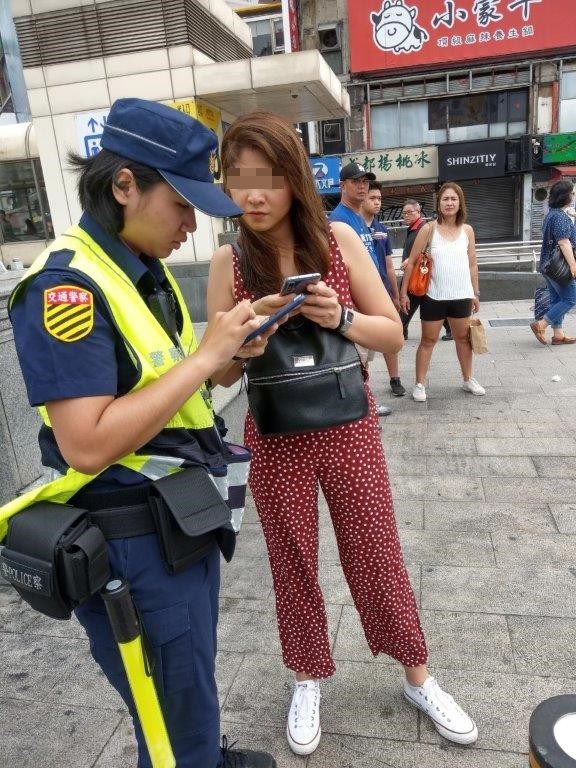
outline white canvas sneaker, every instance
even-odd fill
[[[441,689],[434,677],[429,676],[421,686],[415,688],[404,681],[404,696],[412,704],[430,717],[437,731],[445,738],[458,744],[465,745],[474,743],[478,737],[478,731],[475,723],[458,705],[451,696]]]
[[[321,736],[320,717],[320,683],[316,680],[308,680],[296,683],[289,711],[286,733],[289,746],[294,753],[300,755],[308,755],[315,751],[319,744]]]
[[[462,389],[471,393],[478,396],[482,396],[486,394],[486,390],[481,386],[477,380],[471,377],[469,380],[463,382]]]
[[[427,398],[425,387],[420,383],[416,383],[413,389],[412,394],[413,399],[418,402],[425,402]]]

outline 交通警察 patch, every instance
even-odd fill
[[[44,290],[44,325],[47,331],[58,340],[65,342],[75,342],[87,336],[93,328],[94,316],[94,298],[91,292],[79,286],[67,285],[60,285]]]

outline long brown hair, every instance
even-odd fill
[[[455,222],[457,226],[459,226],[465,223],[467,216],[467,209],[463,189],[456,183],[448,181],[441,186],[437,194],[437,206],[436,204],[437,220],[441,225],[443,221],[443,217],[440,211],[440,200],[444,192],[449,189],[453,190],[459,198],[459,208],[457,213]]]
[[[328,225],[322,202],[314,182],[308,158],[301,140],[289,123],[276,114],[264,112],[253,112],[238,118],[225,133],[222,146],[222,162],[225,188],[228,192],[227,172],[237,161],[242,150],[246,148],[260,152],[273,166],[283,171],[292,191],[293,199],[290,214],[294,237],[294,258],[298,273],[320,272],[324,278],[330,266]],[[241,271],[246,288],[258,296],[277,292],[281,287],[280,253],[273,237],[266,233],[255,233],[240,220]]]

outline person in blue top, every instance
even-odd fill
[[[545,330],[550,325],[554,331],[550,342],[554,345],[575,343],[576,339],[565,334],[562,328],[564,317],[569,310],[576,305],[576,260],[574,254],[576,247],[576,228],[568,211],[574,204],[575,194],[572,182],[568,180],[557,181],[551,188],[549,195],[549,210],[543,221],[543,235],[540,260],[540,272],[549,261],[555,248],[559,247],[570,268],[573,278],[567,285],[561,285],[543,273],[548,288],[550,297],[550,305],[543,318],[532,323],[530,327],[540,344],[547,345]]]
[[[141,99],[118,99],[112,106],[103,132],[101,153],[89,158],[70,157],[80,173],[78,187],[83,213],[78,226],[71,227],[40,255],[13,293],[10,309],[16,347],[31,404],[41,406],[45,419],[39,436],[43,464],[68,488],[69,502],[97,517],[105,535],[111,578],[127,580],[151,650],[155,682],[177,768],[275,768],[276,762],[266,753],[220,747],[219,705],[215,678],[216,634],[221,557],[213,532],[192,538],[203,544],[183,570],[170,570],[148,507],[151,482],[185,466],[212,475],[230,459],[207,401],[206,379],[219,380],[240,358],[263,354],[266,333],[244,346],[244,338],[260,324],[248,301],[210,321],[200,344],[196,343],[189,314],[174,279],[162,262],[196,230],[195,207],[212,216],[237,216],[243,212],[213,183],[217,160],[218,137],[199,122],[170,107]],[[151,768],[151,762],[118,650],[101,597],[97,593],[74,610],[90,641],[91,653],[132,714],[138,747],[138,768]],[[183,503],[189,509],[198,487],[191,481]],[[114,532],[104,530],[103,514]]]
[[[351,162],[341,168],[340,177],[341,200],[328,217],[330,221],[339,221],[347,224],[353,229],[363,242],[374,263],[378,267],[378,260],[372,232],[362,215],[362,204],[366,200],[369,189],[369,183],[376,180],[375,174],[366,170],[363,166],[355,162]],[[388,406],[378,405],[377,410],[379,417],[388,416],[392,411]]]
[[[378,220],[382,202],[382,187],[377,181],[370,181],[368,194],[361,207],[361,213],[372,234],[376,256],[376,266],[383,282],[397,310],[399,311],[399,296],[397,280],[392,257],[393,251],[388,228]],[[398,353],[386,353],[384,356],[390,380],[390,389],[395,396],[400,397],[405,394],[405,389],[402,384],[399,375],[399,368]]]

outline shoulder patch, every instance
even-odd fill
[[[75,342],[87,336],[93,328],[94,314],[94,298],[91,292],[79,286],[69,285],[58,285],[44,291],[44,326],[50,335],[63,342]]]

